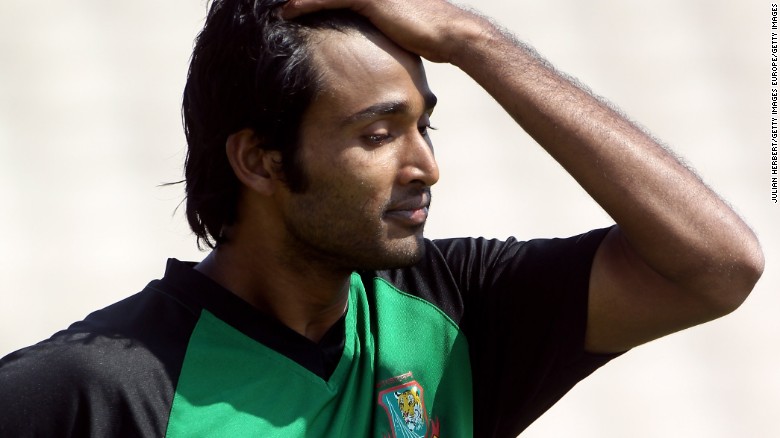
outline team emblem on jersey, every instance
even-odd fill
[[[416,381],[412,381],[387,389],[379,393],[379,402],[387,412],[394,438],[438,438],[438,421],[429,422],[427,412],[424,405],[423,389]]]

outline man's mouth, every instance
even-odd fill
[[[407,198],[399,202],[392,203],[390,208],[385,211],[384,217],[391,220],[401,223],[408,226],[420,226],[424,224],[427,219],[431,198],[429,192],[425,192],[419,195]]]

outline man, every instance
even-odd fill
[[[576,383],[611,358],[633,346],[728,313],[744,300],[763,269],[763,257],[753,233],[723,202],[645,133],[549,67],[540,57],[483,18],[442,1],[294,0],[285,5],[235,0],[214,2],[194,51],[184,99],[184,112],[189,149],[186,167],[188,219],[199,240],[214,249],[199,265],[170,261],[164,279],[152,282],[143,292],[96,313],[42,343],[10,355],[0,363],[3,417],[0,435],[387,436],[515,436]],[[474,78],[570,173],[616,221],[617,226],[566,239],[497,242],[478,239],[425,240],[422,233],[438,171],[427,132],[435,103],[418,56],[453,64]]]

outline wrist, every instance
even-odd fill
[[[505,40],[506,36],[489,19],[469,11],[470,18],[450,27],[448,38],[449,45],[447,62],[465,71],[469,70],[471,65],[483,63],[490,49],[501,44],[501,40]]]

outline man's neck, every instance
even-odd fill
[[[270,251],[248,250],[237,245],[223,244],[211,252],[195,269],[206,275],[259,310],[275,318],[293,330],[317,343],[346,311],[348,301],[350,272],[336,272],[313,263],[299,262],[292,264]]]

